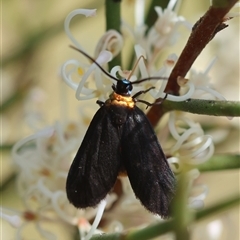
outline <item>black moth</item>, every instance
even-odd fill
[[[72,47],[80,52],[93,61],[102,69],[104,73],[116,80],[117,84],[113,86],[113,92],[106,102],[96,101],[101,106],[93,118],[80,147],[74,159],[69,171],[67,179],[66,188],[67,196],[69,200],[75,207],[80,208],[95,207],[102,200],[103,200],[113,187],[120,172],[126,172],[128,176],[133,190],[136,196],[147,210],[164,218],[169,216],[169,206],[174,196],[176,181],[152,127],[144,113],[135,104],[137,101],[152,105],[142,100],[137,100],[136,97],[150,90],[142,91],[131,97],[132,84],[139,83],[149,79],[144,79],[133,82],[125,79],[119,80],[110,75],[96,62],[89,56],[80,50]],[[156,79],[155,77],[150,79]]]

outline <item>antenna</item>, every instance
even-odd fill
[[[98,63],[93,58],[83,51],[79,49],[74,46],[70,45],[71,48],[79,52],[96,64],[102,71],[102,72],[110,78],[116,81],[120,81],[120,80],[116,78],[109,73]],[[152,77],[145,78],[138,80],[137,80],[133,82],[131,82],[131,84],[135,84],[150,80],[168,80],[168,78],[166,77],[160,77],[154,76]],[[135,69],[139,61],[143,55],[141,55],[135,65],[127,80],[131,77],[132,73]]]
[[[99,63],[96,62],[93,58],[83,51],[71,45],[70,46],[70,47],[79,52],[89,59],[93,62],[101,69],[103,73],[107,75],[109,77],[116,81],[118,81],[120,80],[114,77],[110,74],[103,68],[102,67]]]

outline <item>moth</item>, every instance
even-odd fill
[[[70,202],[77,208],[95,207],[112,189],[120,173],[126,173],[136,197],[147,210],[164,218],[170,216],[169,207],[175,193],[176,183],[175,176],[171,170],[153,129],[144,112],[136,106],[136,102],[141,102],[151,106],[151,104],[145,101],[136,98],[154,87],[150,88],[145,91],[141,91],[131,96],[133,85],[151,79],[160,79],[156,77],[138,80],[133,82],[126,79],[120,80],[112,76],[107,72],[91,57],[84,52],[74,47],[72,47],[84,55],[96,64],[103,72],[117,82],[112,86],[113,91],[106,102],[97,101],[100,107],[94,116],[90,124],[80,147],[73,161],[68,174],[66,185],[67,196]]]

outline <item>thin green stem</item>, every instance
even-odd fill
[[[192,99],[188,99],[188,100],[181,102],[164,101],[163,106],[162,106],[165,112],[167,112],[173,110],[183,111],[192,113],[197,114],[216,116],[220,116],[239,117],[240,115],[240,102],[234,101],[216,101],[210,100]]]
[[[18,103],[25,97],[27,90],[26,92],[26,88],[25,90],[20,89],[22,90],[19,90],[13,93],[13,95],[12,95],[4,101],[0,107],[0,113],[2,113],[11,107],[13,104]]]
[[[195,218],[196,221],[201,220],[211,216],[215,214],[217,214],[223,211],[227,210],[240,204],[240,195],[236,196],[223,202],[215,204],[216,205],[207,208],[196,213]]]
[[[240,167],[240,155],[216,155],[206,162],[202,164],[198,165],[198,169],[202,172],[211,171],[228,170],[233,169],[239,169]]]
[[[174,227],[175,226],[174,221],[176,220],[170,220],[168,221],[161,222],[149,226],[139,230],[129,231],[121,233],[117,233],[107,234],[96,235],[91,238],[93,240],[145,240],[160,236],[167,233],[175,230]],[[236,196],[232,198],[216,204],[213,206],[206,208],[195,213],[195,218],[194,216],[186,218],[187,221],[186,224],[194,223],[196,221],[202,220],[206,218],[211,217],[214,215],[230,209],[240,204],[240,196]]]
[[[107,0],[105,1],[106,19],[106,31],[110,30],[111,29],[118,31],[121,35],[120,26],[121,28],[121,1],[111,0]],[[121,66],[121,53],[120,53],[110,62],[109,63],[109,69],[112,69],[115,65]]]
[[[8,177],[9,178],[5,179],[4,180],[1,184],[0,189],[0,193],[3,194],[3,190],[4,191],[10,187],[8,186],[16,182],[17,175],[16,172],[12,172]]]
[[[164,234],[172,230],[173,228],[173,221],[171,220],[172,221],[167,221],[151,225],[145,228],[139,230],[129,231],[125,233],[109,234],[100,235],[96,235],[92,237],[92,240],[99,240],[97,239],[106,240],[114,240],[112,239],[121,240],[145,240],[153,238]]]
[[[169,2],[169,0],[152,0],[152,1],[148,10],[148,13],[146,14],[145,23],[147,25],[147,29],[146,34],[147,34],[150,28],[153,27],[156,20],[158,16],[155,9],[156,6],[161,7],[163,9],[165,9],[167,6]]]
[[[188,186],[188,179],[187,175],[184,170],[180,175],[178,181],[176,196],[175,196],[173,205],[174,227],[173,225],[176,240],[182,240],[182,239],[186,240],[190,239],[190,236],[187,227],[190,220],[191,215],[187,207],[188,191],[187,184]]]
[[[224,8],[228,6],[228,5],[232,5],[230,4],[237,2],[234,0],[213,0],[212,2],[212,6],[218,8]]]
[[[14,144],[5,144],[0,146],[0,151],[10,151],[12,149],[13,145]]]

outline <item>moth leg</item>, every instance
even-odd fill
[[[151,90],[155,88],[156,87],[150,87],[150,88],[144,91],[140,91],[133,95],[132,98],[134,99],[142,94],[144,94]],[[137,99],[137,101],[138,101],[138,100]]]
[[[137,99],[134,101],[139,102],[146,104],[146,106],[147,104],[146,109],[150,106],[162,104],[165,99],[167,98],[168,94],[166,93],[165,97],[161,99],[157,99],[159,100],[153,103],[150,103],[146,101],[143,100],[139,100]]]
[[[101,108],[105,103],[99,100],[97,100],[96,102]]]

